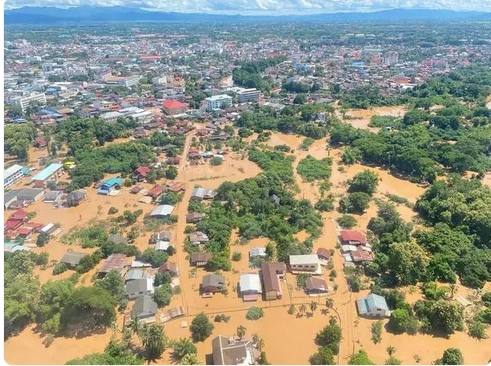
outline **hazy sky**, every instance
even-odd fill
[[[87,5],[110,6],[120,5],[125,6],[136,6],[142,8],[156,9],[165,11],[188,12],[233,13],[250,14],[265,14],[306,13],[319,13],[349,11],[374,11],[395,8],[418,8],[491,11],[491,0],[139,0],[49,0],[6,0],[4,9],[26,6],[68,6]]]

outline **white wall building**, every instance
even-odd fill
[[[23,167],[17,164],[14,165],[4,170],[4,188],[8,188],[12,186],[12,185],[23,177]]]
[[[238,101],[238,103],[246,103],[259,100],[260,95],[260,91],[254,88],[250,89],[245,89],[237,93]]]
[[[227,107],[232,105],[232,97],[229,97],[231,96],[224,94],[220,94],[222,95],[215,95],[205,99],[207,103],[207,108],[212,109],[218,109],[223,107]]]
[[[26,110],[31,103],[36,102],[40,103],[43,106],[47,105],[46,104],[46,97],[45,93],[36,93],[26,96],[17,98],[17,103],[21,108],[24,114]]]

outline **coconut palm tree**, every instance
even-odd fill
[[[309,306],[312,313],[314,313],[317,308],[317,302],[313,301],[312,301]]]
[[[175,360],[180,362],[186,355],[192,354],[196,354],[197,350],[196,346],[192,343],[190,339],[186,338],[181,338],[177,341],[173,342],[172,349],[173,347],[173,351],[172,355]]]
[[[328,298],[327,300],[326,298],[326,304],[325,304],[328,309],[332,309],[334,305],[334,300],[332,298]]]
[[[307,308],[305,304],[302,304],[299,308],[300,313],[304,314],[307,310]]]
[[[141,331],[141,335],[140,338],[147,354],[148,359],[153,361],[159,358],[166,349],[167,339],[165,335],[163,326],[154,323],[150,325],[145,325]]]
[[[337,324],[337,320],[335,316],[330,316],[329,323],[330,325],[334,325]]]
[[[253,343],[257,345],[260,339],[259,335],[256,333],[255,332],[252,336],[252,339]]]
[[[395,353],[396,350],[395,347],[392,346],[388,346],[386,349],[386,350],[390,357],[391,356]]]
[[[246,333],[246,327],[242,325],[239,325],[237,328],[236,333],[239,338],[242,339]]]
[[[131,329],[132,334],[136,334],[139,335],[142,328],[142,323],[137,316],[133,316],[130,321],[129,326],[130,331]]]

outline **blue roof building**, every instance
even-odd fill
[[[98,190],[98,194],[108,195],[113,188],[119,189],[117,187],[121,187],[123,182],[122,178],[117,177],[107,180]]]
[[[49,180],[58,173],[62,171],[63,167],[63,165],[59,163],[52,163],[47,167],[37,174],[31,179],[34,181],[41,181],[43,182]]]
[[[390,317],[390,312],[387,305],[385,298],[379,295],[374,294],[370,293],[366,298],[360,299],[356,301],[359,315],[366,317],[376,317],[380,318],[385,317]]]

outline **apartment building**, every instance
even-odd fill
[[[246,103],[259,100],[260,95],[260,91],[254,88],[250,88],[252,89],[244,89],[240,91],[237,93],[238,103]]]
[[[224,94],[220,94],[222,95],[215,95],[205,99],[207,104],[206,103],[207,108],[212,109],[218,109],[223,107],[227,107],[232,105],[232,97],[229,97],[231,96]]]
[[[23,167],[17,164],[14,165],[4,170],[4,188],[6,189],[11,187],[12,185],[23,177]]]
[[[141,79],[141,75],[133,75],[121,79],[119,80],[119,84],[121,85],[129,88],[130,87],[138,84],[140,79]]]
[[[46,105],[46,97],[45,93],[35,93],[28,96],[20,97],[17,99],[17,103],[21,108],[24,114],[31,103],[36,102],[44,106]]]

